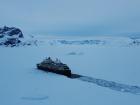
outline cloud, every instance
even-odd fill
[[[1,25],[3,25],[18,26],[22,28],[26,31],[36,31],[52,33],[61,33],[66,34],[64,33],[79,34],[84,33],[84,34],[88,33],[93,34],[103,34],[114,33],[129,32],[134,32],[139,31],[140,23],[140,12],[139,14],[140,9],[139,4],[140,6],[140,1],[138,0],[41,0],[37,1],[31,0],[22,0],[24,1],[15,0],[9,1],[11,0],[0,0],[0,14],[1,12],[0,21]]]

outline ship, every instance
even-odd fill
[[[70,78],[72,74],[70,69],[67,65],[67,64],[62,63],[60,60],[56,59],[57,60],[52,60],[51,57],[47,57],[49,58],[44,59],[42,62],[37,64],[37,68],[40,70],[47,71],[45,72],[50,72],[62,75],[66,76]]]

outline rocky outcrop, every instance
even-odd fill
[[[61,44],[70,45],[104,45],[106,42],[103,40],[59,40],[57,41]]]
[[[0,45],[11,46],[15,46],[21,42],[21,38],[23,38],[24,37],[22,32],[19,28],[11,27],[3,26],[5,27],[0,28]]]

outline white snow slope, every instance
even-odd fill
[[[63,62],[67,64],[71,68],[72,72],[77,74],[84,75],[89,77],[101,79],[109,81],[114,81],[115,83],[124,84],[132,86],[140,86],[140,55],[140,46],[130,46],[131,39],[127,37],[81,37],[59,37],[40,36],[36,37],[40,42],[38,46],[31,46],[7,47],[0,47],[0,105],[140,105],[140,95],[129,92],[124,92],[123,88],[119,91],[113,90],[107,87],[101,86],[97,83],[88,82],[77,79],[70,79],[66,77],[51,73],[47,73],[40,71],[36,69],[36,64],[42,61],[46,57],[50,56],[54,58],[59,58]],[[89,39],[95,40],[96,39],[105,41],[105,44],[88,44],[84,45],[80,44],[74,44],[70,45],[60,43],[56,40],[84,40]]]

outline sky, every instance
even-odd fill
[[[0,27],[5,26],[3,25],[19,27],[20,28],[24,31],[30,33],[36,33],[53,34],[57,34],[82,35],[109,34],[125,33],[134,32],[140,32],[140,0],[0,0]]]

